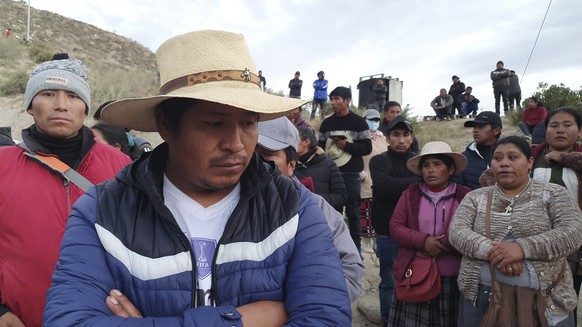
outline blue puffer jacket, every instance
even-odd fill
[[[327,100],[328,95],[327,91],[328,85],[328,81],[324,79],[318,79],[313,82],[314,93],[314,99],[325,100]]]
[[[91,190],[76,203],[68,222],[51,287],[48,292],[44,320],[44,326],[242,326],[241,316],[235,308],[248,303],[264,300],[285,302],[289,326],[351,326],[350,305],[341,266],[324,217],[308,192],[298,190],[291,180],[271,173],[274,168],[262,162],[255,155],[241,179],[240,201],[228,221],[217,248],[213,263],[213,274],[211,298],[215,306],[198,306],[195,292],[196,272],[190,243],[163,202],[162,184],[167,148],[165,144],[144,155],[117,175],[116,180],[104,183]],[[104,301],[111,289],[120,289],[146,318],[124,318],[112,316]]]
[[[488,168],[489,168],[489,164],[485,158],[480,154],[474,141],[467,146],[465,151],[461,153],[467,158],[468,162],[467,168],[461,173],[453,177],[453,181],[454,181],[458,184],[468,187],[472,190],[480,188],[479,179],[480,175]]]

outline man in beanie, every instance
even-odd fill
[[[78,201],[69,219],[52,285],[47,294],[43,326],[200,326],[351,325],[350,303],[341,265],[325,217],[312,199],[301,200],[309,191],[296,185],[255,154],[258,135],[258,122],[278,118],[308,101],[272,95],[261,90],[256,68],[243,35],[221,31],[196,31],[174,37],[164,42],[156,52],[157,64],[160,74],[160,95],[116,101],[102,109],[102,120],[110,124],[141,131],[158,131],[164,142],[152,151],[143,154],[113,179],[98,185]]]
[[[323,121],[319,130],[318,145],[325,149],[326,153],[336,164],[342,173],[348,196],[346,201],[345,210],[349,223],[350,233],[355,244],[359,251],[361,250],[361,230],[360,201],[361,183],[360,174],[364,169],[364,163],[362,157],[372,152],[372,143],[369,129],[365,119],[352,112],[349,108],[351,97],[351,92],[349,88],[340,86],[335,88],[330,94],[330,98],[334,114]],[[331,151],[335,152],[332,156]]]
[[[68,58],[67,54],[58,54],[51,60],[40,64],[32,72],[27,84],[24,100],[24,108],[33,118],[35,124],[22,131],[23,145],[0,147],[0,175],[3,179],[0,185],[0,278],[1,301],[0,314],[0,326],[11,325],[41,326],[46,292],[51,283],[51,276],[56,263],[65,225],[73,204],[84,192],[65,169],[69,167],[94,184],[113,178],[116,172],[131,161],[128,157],[112,147],[95,142],[93,132],[82,123],[88,114],[91,102],[87,67],[78,60]],[[60,159],[63,173],[50,169],[34,158]]]

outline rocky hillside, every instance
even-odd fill
[[[20,130],[33,122],[30,116],[24,112],[22,91],[5,95],[2,88],[8,86],[20,85],[26,82],[22,74],[29,75],[40,59],[58,52],[67,52],[72,57],[82,60],[90,69],[89,81],[92,91],[92,111],[107,100],[156,94],[159,85],[154,54],[150,50],[139,44],[122,36],[102,30],[94,26],[46,11],[31,8],[31,42],[23,42],[26,37],[27,6],[17,1],[7,0],[0,0],[0,26],[2,33],[0,44],[0,126],[12,126],[14,138],[19,139]],[[19,38],[8,39],[3,35],[6,28],[11,28],[14,36]],[[89,118],[86,124],[90,125],[94,122]]]

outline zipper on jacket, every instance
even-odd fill
[[[68,179],[64,178],[63,180],[63,184],[65,189],[65,193],[67,200],[67,212],[69,212],[69,215],[72,210],[71,196],[70,191],[70,183]],[[68,217],[67,218],[68,220]]]
[[[437,212],[438,202],[434,204],[434,208],[433,221],[433,236],[436,236],[436,226]]]
[[[433,236],[436,236],[436,224],[437,216],[438,204],[442,201],[443,201],[442,212],[442,221],[443,225],[445,223],[446,205],[445,200],[456,197],[455,196],[455,192],[448,195],[446,195],[440,198],[435,202],[433,202],[432,198],[422,191],[421,192],[423,197],[424,197],[432,203],[433,203]]]
[[[445,221],[445,212],[446,206],[444,202],[443,201],[442,214],[442,222],[444,225]]]

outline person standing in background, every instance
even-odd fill
[[[386,102],[386,98],[388,90],[387,86],[385,85],[384,84],[384,79],[380,78],[373,87],[373,91],[375,96],[374,107],[378,112],[382,111]]]
[[[378,130],[384,134],[387,139],[388,137],[388,128],[392,120],[401,115],[402,113],[402,109],[400,103],[393,101],[388,101],[385,105],[383,109],[383,118],[379,125]],[[417,139],[413,135],[413,139],[411,147],[411,151],[418,153],[419,151],[419,144]]]
[[[516,108],[520,109],[521,107],[521,90],[519,82],[519,78],[517,74],[516,74],[514,70],[510,70],[509,81],[509,85],[508,98],[510,111]],[[514,105],[515,102],[515,107]]]
[[[350,110],[349,105],[351,98],[351,89],[341,86],[334,89],[330,94],[332,107],[334,114],[324,120],[321,125],[319,131],[318,145],[325,149],[326,154],[334,161],[341,171],[347,193],[347,200],[345,206],[345,212],[349,222],[350,233],[358,250],[361,251],[361,238],[360,195],[361,187],[360,174],[364,168],[362,157],[371,153],[372,145],[369,128],[365,120]]]
[[[260,86],[262,90],[266,92],[266,79],[262,74],[262,70],[259,70],[258,73],[259,80],[260,82]]]
[[[378,287],[379,291],[380,307],[383,327],[387,327],[395,287],[392,269],[399,245],[391,238],[389,223],[401,194],[412,184],[416,183],[421,179],[407,168],[407,161],[418,153],[411,151],[413,139],[413,126],[401,116],[397,116],[391,121],[386,136],[390,146],[386,151],[371,158],[369,165],[373,185],[372,220],[373,226],[377,234],[376,240],[377,248],[376,254],[380,263],[380,269],[379,274],[381,279]]]
[[[498,61],[496,65],[496,69],[490,73],[490,77],[492,81],[494,93],[495,103],[495,111],[499,116],[500,112],[500,98],[503,102],[504,111],[505,113],[509,109],[508,104],[508,95],[510,83],[509,78],[510,73],[508,69],[504,68],[504,64],[503,61]]]
[[[323,120],[325,112],[325,108],[327,101],[328,95],[327,91],[328,85],[328,81],[324,78],[325,74],[324,71],[319,71],[317,74],[318,79],[314,81],[313,85],[314,91],[314,98],[312,104],[312,110],[310,119],[313,120],[315,117],[318,105],[320,108],[320,115]]]
[[[299,80],[300,75],[300,71],[296,71],[293,79],[290,80],[288,86],[290,90],[289,93],[289,97],[294,98],[300,99],[301,97],[301,91],[303,82],[300,78]]]
[[[371,214],[372,198],[372,181],[370,173],[369,163],[372,157],[378,154],[385,152],[388,148],[388,143],[386,137],[378,128],[381,120],[380,115],[376,109],[367,109],[362,115],[368,125],[372,142],[372,152],[368,155],[362,157],[364,164],[364,169],[361,175],[361,190],[360,194],[361,198],[361,203],[360,207],[362,222],[362,235],[368,242],[370,238],[375,236],[375,232],[372,226]]]

